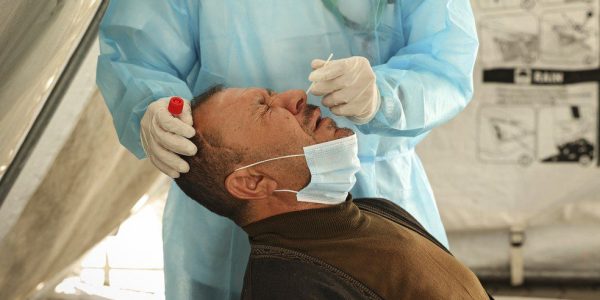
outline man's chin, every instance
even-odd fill
[[[334,139],[339,139],[350,136],[354,134],[355,134],[354,131],[348,128],[336,128],[336,130],[334,134]]]
[[[354,131],[349,128],[345,127],[338,127],[336,122],[332,119],[330,118],[326,118],[323,120],[329,120],[327,121],[332,122],[328,126],[330,130],[333,129],[333,137],[330,139],[333,140],[338,139],[350,136],[354,134],[355,134]]]
[[[327,142],[347,137],[352,135],[355,134],[354,131],[348,128],[340,128],[334,127],[336,128],[330,128],[326,134],[320,134],[313,136],[314,139],[316,144],[324,143]]]

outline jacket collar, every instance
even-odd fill
[[[347,200],[343,203],[322,208],[297,211],[282,214],[270,217],[250,224],[243,227],[251,239],[258,236],[271,234],[280,236],[291,239],[325,239],[343,235],[350,232],[355,231],[366,225],[368,220],[353,202],[350,194]]]

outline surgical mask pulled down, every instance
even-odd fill
[[[309,184],[305,187],[298,191],[283,189],[275,190],[275,192],[287,192],[296,193],[297,201],[327,204],[338,204],[344,202],[356,181],[355,175],[360,169],[360,162],[358,158],[358,147],[356,134],[353,135],[323,143],[303,147],[304,154],[288,155],[264,160],[238,168],[234,172],[260,164],[276,160],[302,156],[305,157],[311,176]]]

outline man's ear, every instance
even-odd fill
[[[225,178],[225,187],[228,192],[235,197],[241,199],[248,199],[248,200],[265,198],[270,195],[278,184],[270,177],[260,173],[255,172],[250,169],[244,169],[232,173]]]

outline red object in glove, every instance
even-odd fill
[[[184,101],[182,98],[178,97],[174,96],[176,97],[171,97],[169,102],[168,109],[168,110],[172,115],[177,116],[177,115],[181,114],[184,105]]]

